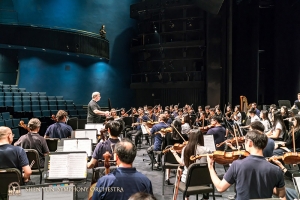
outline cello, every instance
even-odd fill
[[[106,175],[110,173],[110,159],[112,155],[107,151],[105,151],[107,152],[103,154],[104,162],[105,171],[105,175]],[[97,180],[95,183],[91,183],[91,185],[89,189],[88,198],[88,200],[92,200],[92,197],[94,192],[96,188]]]

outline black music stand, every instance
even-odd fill
[[[291,104],[289,100],[278,100],[279,107],[286,106],[289,110],[291,108]]]
[[[134,123],[135,123],[137,119],[137,117],[124,117],[123,120],[125,124],[125,127],[130,126],[131,127],[133,122]]]

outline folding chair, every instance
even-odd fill
[[[15,182],[19,184],[19,185],[23,185],[23,179],[20,171],[18,170],[20,169],[12,168],[7,168],[5,169],[0,169],[0,195],[1,199],[6,199],[8,191],[8,187],[11,183]]]
[[[24,149],[27,155],[27,157],[29,161],[30,165],[31,164],[33,160],[34,162],[34,163],[32,167],[31,166],[32,174],[33,175],[40,175],[40,185],[42,182],[42,173],[44,170],[44,168],[41,168],[40,165],[40,160],[39,155],[37,151],[38,150],[32,149]]]
[[[212,193],[213,195],[213,199],[215,200],[215,193],[214,195],[215,190],[210,176],[209,170],[206,164],[193,163],[188,168],[186,183],[180,182],[179,187],[179,191],[183,192],[183,200],[184,200],[186,196],[195,195],[196,193],[196,197],[198,200],[198,194],[209,193],[213,192]]]

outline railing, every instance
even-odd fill
[[[203,81],[204,79],[204,72],[196,71],[187,71],[183,72],[156,72],[146,73],[132,74],[131,77],[131,83],[145,83],[150,82],[148,83],[159,82],[163,82],[167,83],[168,82],[187,81]]]

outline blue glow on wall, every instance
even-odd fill
[[[20,24],[27,24],[40,25],[48,27],[62,27],[83,30],[91,32],[98,33],[102,24],[106,24],[107,38],[110,42],[110,59],[108,63],[102,62],[94,59],[80,58],[62,55],[30,51],[19,51],[19,62],[20,74],[19,87],[23,87],[30,91],[36,91],[47,92],[47,95],[64,96],[64,99],[72,99],[76,103],[83,104],[87,104],[91,98],[91,92],[100,90],[102,98],[99,104],[102,106],[107,106],[107,98],[111,99],[113,107],[129,107],[134,105],[133,99],[134,99],[133,91],[130,90],[131,68],[131,64],[130,43],[135,31],[135,20],[130,19],[130,5],[139,1],[137,0],[95,0],[91,1],[75,0],[54,0],[50,1],[38,0],[27,0],[21,1],[13,0],[15,10],[18,14],[18,19]],[[66,66],[69,66],[70,70],[66,70]]]

